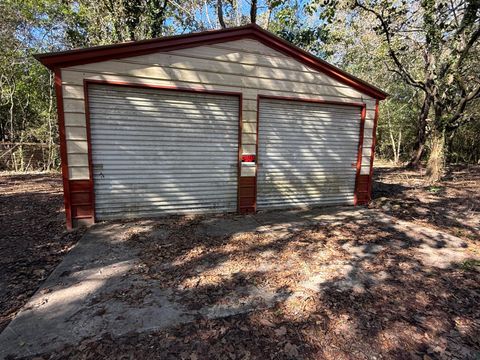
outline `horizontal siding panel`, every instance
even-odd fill
[[[250,167],[242,166],[241,169],[241,176],[244,177],[252,177],[256,176],[256,168],[254,167]]]
[[[256,154],[256,145],[250,145],[242,144],[242,149],[244,154]],[[254,176],[252,175],[241,175],[244,176]]]
[[[65,112],[64,115],[65,126],[82,126],[86,127],[86,118],[84,113],[79,113]]]
[[[97,219],[121,218],[172,213],[215,211],[235,211],[237,198],[238,124],[238,97],[186,93],[173,91],[147,89],[143,90],[109,86],[91,85],[89,91],[89,98],[96,208]],[[194,121],[187,126],[190,118]]]
[[[244,133],[256,133],[256,126],[257,126],[256,122],[243,122],[243,126],[242,124],[243,129],[242,129]]]
[[[73,154],[69,153],[68,155],[67,153],[68,159],[68,163],[72,165],[70,166],[88,166],[88,154]]]
[[[370,157],[371,155],[371,147],[363,147],[362,150],[362,156],[366,157]]]
[[[204,72],[215,71],[225,73],[230,73],[245,74],[252,73],[257,69],[256,76],[269,78],[282,76],[285,78],[300,81],[315,81],[319,83],[334,86],[347,87],[338,81],[307,67],[293,59],[275,51],[275,55],[258,56],[258,52],[252,51],[245,52],[240,49],[232,49],[231,46],[227,48],[222,46],[209,46],[203,46],[182,50],[177,50],[164,53],[158,53],[133,57],[127,59],[117,60],[117,62],[123,63],[127,62],[135,64],[136,63],[144,67],[154,65],[186,70],[193,69]],[[77,70],[88,71],[92,67],[87,65],[75,66]],[[110,64],[112,61],[103,63]],[[282,68],[282,72],[277,70]],[[102,69],[108,69],[107,66]]]
[[[86,127],[76,126],[66,126],[65,129],[65,135],[67,140],[87,140],[87,136]]]
[[[83,99],[70,99],[66,98],[68,99],[63,99],[64,111],[66,112],[70,112],[85,113],[85,107]]]
[[[368,129],[373,129],[374,125],[374,120],[372,119],[366,119],[365,121],[365,125],[364,125],[366,132],[367,130]]]
[[[278,67],[272,67],[271,64],[265,65],[258,64],[254,65],[250,65],[233,62],[223,61],[213,61],[196,57],[190,57],[174,55],[161,55],[156,59],[156,63],[150,63],[145,60],[134,58],[124,59],[117,61],[118,65],[114,65],[109,67],[102,67],[102,71],[111,71],[112,67],[116,71],[126,71],[131,72],[131,69],[148,69],[148,71],[158,71],[168,76],[169,71],[175,73],[180,77],[183,71],[193,71],[205,73],[211,73],[227,75],[234,74],[240,76],[253,76],[257,78],[278,80],[282,81],[299,82],[309,83],[318,85],[348,89],[348,86],[340,83],[322,74],[308,71],[291,70],[283,67],[280,72]],[[91,71],[92,67],[87,66],[72,68],[73,69],[84,71]],[[359,92],[350,88],[350,92],[356,96],[359,96]],[[277,59],[273,62],[283,65]]]
[[[208,81],[204,79],[171,78],[145,77],[130,74],[98,72],[93,69],[89,72],[78,72],[74,70],[63,71],[64,75],[62,79],[64,84],[70,85],[75,84],[82,85],[84,77],[95,80],[103,80],[163,86],[179,87],[195,89],[203,88],[207,90],[228,91],[240,91],[244,88],[259,91],[266,95],[286,96],[299,95],[303,95],[309,98],[320,98],[326,100],[343,101],[347,102],[356,101],[362,101],[363,98],[359,95],[348,94],[349,89],[339,89],[331,87],[319,86],[315,84],[307,84],[275,80],[240,77],[241,82],[223,78],[219,81]]]
[[[140,79],[173,80],[202,85],[206,84],[215,85],[221,85],[228,84],[237,87],[241,87],[257,89],[272,89],[284,91],[290,91],[298,93],[317,93],[321,87],[321,95],[327,95],[351,98],[355,97],[357,98],[362,97],[360,93],[352,88],[344,87],[336,87],[298,81],[279,80],[268,78],[261,78],[257,77],[253,74],[249,75],[221,74],[214,72],[207,72],[171,69],[162,67],[146,67],[141,65],[113,62],[108,62],[108,64],[98,63],[94,63],[92,69],[88,70],[96,74],[105,75],[126,76]],[[69,72],[80,71],[73,68],[69,68]],[[107,68],[102,71],[102,67]]]
[[[84,99],[84,88],[83,86],[69,85],[64,85],[63,88],[63,97],[64,99],[68,98],[75,99]]]
[[[67,147],[67,153],[83,154],[87,154],[88,152],[88,145],[87,141],[81,140],[68,140],[66,141]]]
[[[69,179],[72,180],[78,180],[89,179],[89,167],[87,166],[80,166],[76,167],[69,167]]]
[[[275,53],[265,54],[260,54],[250,46],[248,50],[244,50],[236,48],[237,44],[242,44],[243,39],[238,42],[235,41],[217,45],[205,46],[201,46],[188,49],[176,50],[169,52],[169,54],[180,56],[193,58],[198,60],[205,59],[203,60],[231,63],[238,63],[246,65],[259,66],[269,69],[270,68],[278,70],[290,70],[299,73],[301,72],[313,74],[318,74],[323,82],[336,86],[344,86],[339,81],[329,77],[326,75],[310,68],[295,60],[279,52],[272,49]],[[138,58],[143,62],[155,61],[153,57],[143,56]],[[256,44],[263,45],[257,41]]]

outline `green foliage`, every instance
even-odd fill
[[[217,5],[221,5],[223,21],[227,27],[245,24],[250,21],[250,7],[256,2],[258,24],[296,45],[389,92],[391,96],[381,104],[378,130],[377,153],[382,157],[400,162],[407,161],[418,146],[422,127],[425,134],[423,141],[427,149],[432,132],[445,134],[446,154],[449,161],[479,162],[480,158],[480,81],[478,72],[480,53],[478,41],[480,2],[476,0],[399,0],[266,0],[254,2],[243,0],[193,0],[185,2],[162,0],[4,0],[0,2],[0,41],[2,48],[0,55],[0,141],[48,143],[51,155],[55,157],[56,126],[55,103],[51,74],[31,56],[35,53],[114,43],[217,28],[221,25]],[[424,121],[420,121],[421,111],[428,102],[428,108]],[[51,164],[59,163],[52,157]]]

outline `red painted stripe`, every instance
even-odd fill
[[[361,115],[360,130],[358,148],[356,168],[355,190],[354,195],[354,205],[359,205],[360,179],[361,168],[362,158],[363,143],[364,135],[364,129],[366,114],[366,106],[364,105],[361,109]]]
[[[242,155],[242,140],[243,122],[242,115],[243,101],[243,97],[240,93],[239,100],[239,112],[238,116],[239,120],[238,125],[238,147],[237,170],[237,212],[240,212],[240,207],[241,199],[244,195],[243,190],[240,186],[241,171]]]
[[[375,111],[374,123],[372,139],[371,156],[370,166],[369,181],[368,201],[370,201],[372,197],[373,172],[374,157],[375,153],[376,141],[376,131],[378,122],[379,112],[379,101],[378,99],[376,100]]]

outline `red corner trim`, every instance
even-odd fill
[[[135,56],[143,55],[160,51],[168,51],[202,45],[219,43],[247,38],[255,39],[305,64],[334,78],[343,83],[352,87],[365,94],[378,99],[385,99],[389,94],[376,87],[324,61],[278,37],[254,24],[241,27],[210,31],[134,42],[72,50],[68,51],[35,55],[36,59],[49,68],[64,67]]]
[[[354,205],[357,205],[359,200],[359,184],[361,171],[362,157],[363,147],[364,131],[366,115],[366,106],[364,105],[361,109],[361,115],[360,130],[358,148],[356,168],[355,190],[354,193]]]
[[[243,140],[242,136],[243,130],[243,121],[242,117],[243,101],[243,95],[241,92],[239,95],[239,105],[238,103],[239,108],[238,119],[239,119],[238,126],[238,147],[237,170],[237,212],[240,212],[240,204],[241,192],[240,183],[241,171],[242,149],[242,144]]]
[[[68,230],[72,230],[72,224],[71,203],[69,183],[68,162],[67,147],[66,142],[65,127],[64,110],[63,103],[62,82],[61,71],[58,67],[54,69],[55,83],[55,89],[57,104],[58,123],[60,147],[61,166],[64,194],[64,202],[66,218],[66,226]]]
[[[369,188],[368,197],[369,201],[371,200],[372,196],[373,173],[373,168],[375,152],[376,142],[376,131],[378,122],[379,112],[379,100],[376,101],[375,110],[374,125],[373,127],[371,153],[370,167],[369,180],[369,185],[368,190]]]

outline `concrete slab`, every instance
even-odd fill
[[[286,299],[305,296],[313,291],[322,292],[326,287],[337,286],[342,290],[363,291],[364,286],[385,280],[389,275],[384,273],[368,274],[358,271],[359,262],[376,256],[384,249],[384,245],[365,246],[346,242],[342,248],[351,256],[349,261],[327,264],[309,279],[298,285],[298,291],[291,293],[251,286],[247,286],[239,292],[246,295],[240,298],[233,296],[221,304],[207,305],[197,309],[187,309],[176,300],[172,290],[161,288],[159,280],[145,279],[138,272],[132,271],[141,261],[133,247],[127,245],[128,234],[134,231],[140,234],[147,231],[157,239],[167,239],[168,233],[155,227],[155,219],[122,224],[101,224],[92,227],[5,330],[0,335],[0,359],[8,355],[21,356],[31,356],[52,350],[68,344],[75,344],[88,337],[99,337],[106,333],[118,336],[134,331],[141,332],[156,330],[192,321],[198,317],[215,318],[229,316],[271,306]],[[406,222],[397,220],[372,210],[349,207],[339,208],[265,212],[255,215],[227,217],[215,216],[207,218],[199,224],[195,234],[199,236],[224,236],[245,232],[269,232],[278,237],[314,224],[344,223],[350,221],[360,221],[374,217],[383,226],[400,231],[412,241],[418,241],[418,260],[431,266],[446,267],[453,261],[460,261],[466,257],[462,240],[435,230],[425,228]],[[259,257],[265,256],[265,263],[261,266],[267,273],[271,254],[267,248]],[[395,239],[389,246],[401,248],[404,244],[401,239]]]

